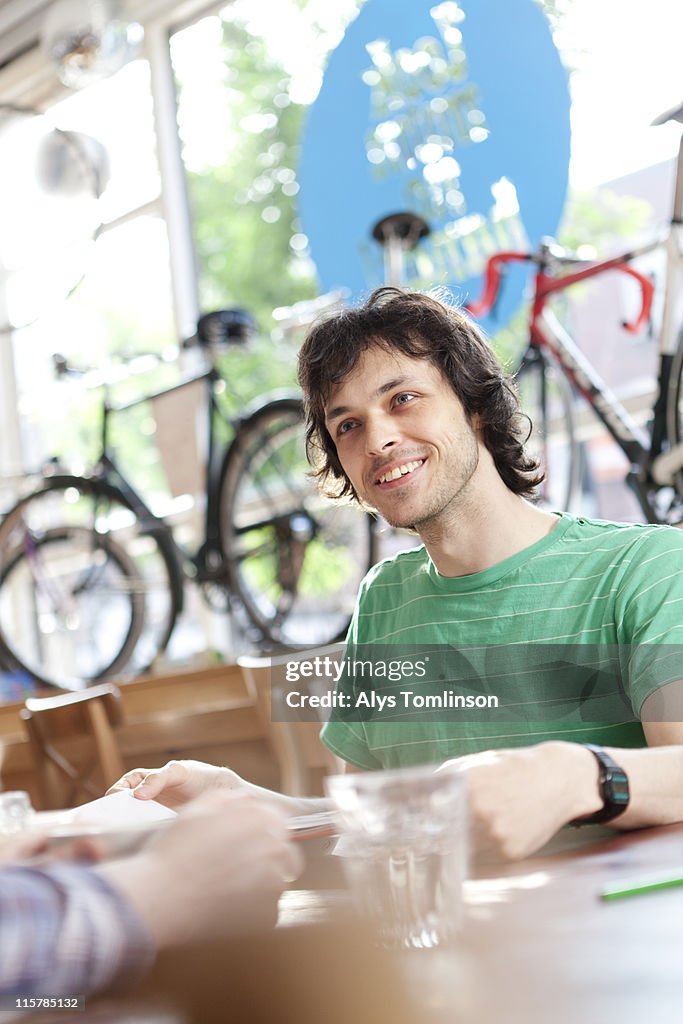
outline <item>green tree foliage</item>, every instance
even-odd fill
[[[556,28],[561,26],[563,17],[567,14],[572,5],[573,0],[536,0],[548,18],[552,26]]]
[[[570,191],[567,203],[561,235],[561,242],[570,250],[579,250],[587,257],[594,255],[598,257],[609,256],[616,246],[621,249],[625,243],[636,238],[648,224],[653,215],[652,205],[641,197],[618,194],[607,187]]]
[[[221,306],[243,306],[256,315],[262,330],[270,330],[272,309],[316,295],[315,270],[306,252],[306,239],[301,232],[296,210],[298,152],[305,107],[290,98],[291,77],[270,51],[266,41],[249,32],[247,6],[238,4],[224,12],[222,45],[229,96],[229,122],[221,128],[230,132],[231,150],[225,165],[189,173],[189,185],[196,229],[196,240],[200,269],[200,294],[204,310]]]
[[[236,0],[222,12],[221,50],[226,98],[222,123],[213,124],[212,131],[223,133],[228,142],[226,159],[217,166],[209,160],[188,170],[188,184],[193,216],[200,282],[200,304],[204,311],[224,307],[245,307],[257,320],[258,336],[240,352],[231,352],[224,365],[227,382],[226,400],[234,411],[245,400],[277,389],[295,387],[296,341],[274,331],[273,310],[316,298],[318,291],[315,269],[297,214],[299,148],[307,105],[296,101],[296,76],[301,69],[287,66],[287,60],[252,20],[255,8],[244,0]],[[305,0],[284,0],[292,32],[301,31],[319,42],[310,49],[310,70],[323,63],[326,37],[337,40],[307,12]],[[341,33],[344,15],[339,13],[337,39]],[[351,8],[360,6],[361,0],[350,0]],[[183,98],[181,81],[180,97],[181,113]]]

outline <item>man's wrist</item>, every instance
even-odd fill
[[[557,749],[558,769],[562,772],[563,792],[566,798],[565,815],[567,822],[597,813],[604,807],[599,786],[600,772],[595,757],[589,749],[579,743],[562,741],[554,741],[550,744]]]
[[[168,897],[169,892],[174,894],[177,887],[177,880],[172,871],[168,871],[165,859],[147,851],[143,850],[131,856],[102,863],[94,869],[110,886],[116,890],[144,927],[151,938],[157,950],[181,943],[191,936],[192,919],[184,902]]]

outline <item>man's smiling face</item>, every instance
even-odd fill
[[[362,501],[376,510],[393,526],[419,528],[439,519],[459,505],[479,463],[479,447],[477,437],[465,414],[461,403],[440,370],[426,359],[413,358],[379,343],[368,348],[348,377],[331,392],[325,407],[325,422],[342,466]]]

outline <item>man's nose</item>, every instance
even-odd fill
[[[383,414],[373,416],[369,416],[366,425],[366,445],[367,453],[374,456],[382,453],[399,443],[400,433],[393,418]]]

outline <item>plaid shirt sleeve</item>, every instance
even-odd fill
[[[47,867],[13,866],[0,869],[0,996],[73,996],[82,995],[137,976],[152,964],[155,952],[153,941],[137,916],[117,892],[93,868],[77,863],[66,863]]]

